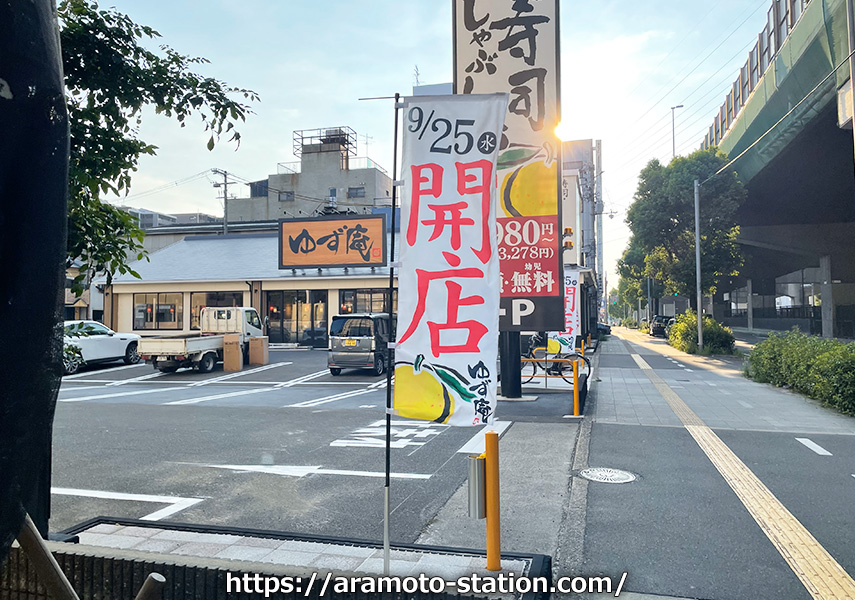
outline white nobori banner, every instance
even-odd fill
[[[405,97],[402,177],[404,181],[401,205],[399,291],[393,411],[399,416],[462,426],[478,425],[493,422],[496,404],[500,278],[496,239],[496,161],[509,94]]]

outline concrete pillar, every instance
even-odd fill
[[[747,326],[749,332],[753,332],[754,328],[753,305],[753,283],[752,279],[747,279]]]
[[[827,338],[834,338],[834,307],[832,281],[831,266],[831,255],[825,255],[820,257],[820,281],[822,328],[822,337]]]

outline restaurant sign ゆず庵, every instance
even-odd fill
[[[284,219],[279,221],[279,268],[317,268],[332,267],[385,266],[387,262],[386,247],[386,217],[383,213],[374,215],[337,215],[298,219]]]

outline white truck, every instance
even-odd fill
[[[173,336],[142,337],[138,342],[138,352],[141,358],[162,372],[171,373],[182,367],[192,367],[203,373],[212,371],[217,362],[222,361],[225,334],[239,334],[241,349],[245,356],[248,350],[250,338],[263,336],[262,325],[256,310],[251,307],[204,307],[200,316],[200,332]]]

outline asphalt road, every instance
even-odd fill
[[[855,574],[855,530],[852,526],[852,500],[855,495],[855,426],[850,419],[789,392],[747,381],[740,376],[738,360],[690,358],[667,346],[663,341],[632,333],[619,333],[628,343],[617,340],[599,358],[599,383],[593,398],[595,414],[591,431],[587,465],[623,469],[638,476],[635,482],[619,485],[588,483],[586,496],[583,572],[597,574],[628,573],[626,591],[668,597],[712,599],[800,600],[812,597],[726,479],[667,403],[632,354],[651,367],[654,379],[668,387],[724,443],[831,556],[850,574]],[[793,524],[780,521],[783,530]]]
[[[359,370],[346,370],[336,378],[328,373],[324,351],[292,350],[271,352],[269,366],[245,368],[242,372],[201,374],[188,370],[163,375],[146,365],[97,367],[63,379],[55,421],[53,487],[51,529],[60,530],[97,515],[161,519],[378,540],[382,534],[386,377]],[[479,430],[393,419],[392,444],[392,540],[412,543],[426,524],[466,478],[465,454],[458,452]]]

